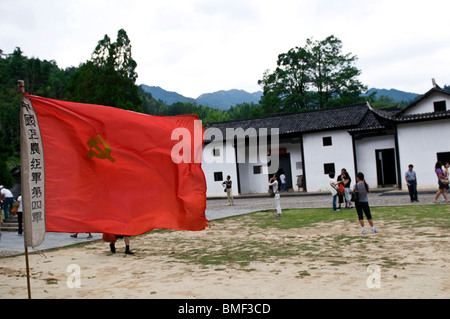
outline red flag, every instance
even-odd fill
[[[48,99],[25,94],[35,111],[40,130],[45,164],[45,214],[46,228],[47,232],[108,233],[133,236],[141,234],[156,228],[198,231],[204,229],[209,221],[205,218],[206,198],[206,182],[201,166],[201,154],[203,143],[203,128],[197,116],[193,115],[167,117],[151,116],[110,107],[77,103]],[[172,134],[177,131],[185,134]]]

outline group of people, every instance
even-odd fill
[[[340,175],[336,178],[335,173],[329,173],[329,187],[332,197],[332,206],[334,211],[340,211],[342,205],[345,201],[345,208],[348,209],[356,208],[358,219],[362,229],[363,235],[367,232],[365,228],[364,214],[371,228],[373,233],[379,232],[374,226],[368,199],[369,187],[362,172],[357,173],[356,178],[356,183],[351,190],[351,178],[346,169],[343,168]],[[434,200],[436,203],[440,195],[444,196],[445,202],[449,202],[447,196],[447,191],[449,188],[449,163],[438,161],[435,167],[435,171],[438,178],[439,187]],[[281,178],[281,174],[274,174],[269,181],[268,185],[274,201],[277,213],[274,218],[280,218],[282,214],[280,199],[280,191],[284,183]],[[417,175],[413,169],[414,167],[411,163],[405,173],[405,180],[408,187],[411,202],[419,202],[417,192]],[[222,183],[227,193],[229,204],[234,205],[232,193],[232,184],[230,176],[227,176],[227,180]]]
[[[2,218],[2,214],[0,214],[0,226],[2,226],[4,221],[9,220],[12,216],[13,212],[17,214],[18,220],[18,235],[22,235],[23,231],[23,221],[22,196],[18,196],[16,201],[11,191],[0,184],[0,193],[1,207],[3,212],[4,218]],[[112,253],[116,252],[115,244],[117,239],[123,238],[125,243],[125,254],[134,254],[130,248],[130,243],[131,241],[129,236],[124,236],[114,235],[115,240],[110,242],[110,249]],[[72,238],[78,238],[78,232],[71,235]],[[88,233],[88,239],[93,237],[91,233]],[[16,207],[16,211],[13,210],[14,206]],[[0,240],[2,235],[0,230]]]
[[[11,191],[3,186],[5,185],[0,185],[0,197],[4,218],[2,218],[0,213],[0,226],[3,226],[3,221],[9,220],[12,216],[13,212],[17,214],[18,220],[18,235],[22,235],[23,230],[22,223],[23,214],[22,211],[22,196],[18,196],[17,200],[15,200],[13,195]],[[1,238],[1,231],[0,236]]]
[[[331,192],[333,209],[335,211],[340,211],[341,205],[345,200],[346,209],[353,209],[352,202],[354,202],[363,235],[367,232],[365,228],[364,215],[365,215],[368,222],[371,227],[373,233],[377,233],[378,231],[375,227],[373,221],[368,200],[369,186],[366,182],[364,174],[362,172],[358,172],[356,176],[356,183],[351,191],[351,179],[346,169],[343,168],[340,175],[336,178],[334,172],[329,172],[329,188]],[[337,206],[336,202],[339,197],[339,206]],[[353,192],[353,199],[351,193],[351,192]]]
[[[450,202],[447,196],[447,192],[449,188],[449,176],[450,178],[449,169],[450,163],[448,162],[437,161],[435,165],[435,172],[438,179],[438,190],[435,195],[434,200],[435,203],[438,203],[438,198],[442,195],[446,203]],[[405,174],[405,178],[408,189],[411,202],[419,202],[417,192],[417,176],[415,171],[413,170],[414,166],[410,164]]]
[[[350,187],[351,183],[351,179],[346,169],[342,169],[340,174],[336,180],[334,172],[329,174],[330,180],[330,188],[333,200],[333,209],[338,212],[345,198],[345,204],[347,209],[353,208],[351,196],[350,197],[351,191]],[[357,212],[359,221],[362,228],[362,233],[366,233],[363,215],[365,215],[374,233],[378,232],[374,225],[370,211],[370,207],[368,201],[369,185],[365,182],[363,173],[358,173],[356,177],[357,182],[353,189],[353,193],[357,192],[359,196],[358,200],[355,201],[355,205]],[[269,192],[274,199],[276,211],[275,218],[280,218],[282,215],[282,211],[280,201],[280,190],[282,190],[283,183],[280,177],[281,174],[274,174],[270,179],[268,184],[269,188]],[[230,205],[234,205],[231,188],[232,183],[230,176],[227,176],[227,180],[222,183],[227,193]],[[339,198],[339,206],[335,203]]]

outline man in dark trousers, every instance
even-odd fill
[[[412,202],[417,201],[415,202],[419,202],[417,194],[417,180],[416,173],[413,169],[413,164],[409,164],[407,172],[406,170],[405,177],[406,183],[408,186],[409,193],[411,201]]]

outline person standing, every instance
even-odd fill
[[[0,226],[3,226],[3,221],[1,213],[0,214]],[[1,228],[0,229],[0,243],[1,241],[2,235]]]
[[[337,181],[337,182],[341,182],[344,187],[344,194],[338,194],[339,200],[339,209],[340,209],[345,197],[345,209],[349,209],[353,208],[351,203],[350,196],[351,179],[349,174],[348,173],[344,167],[341,171],[341,175],[338,176]]]
[[[416,173],[413,169],[413,165],[411,163],[408,167],[408,169],[405,174],[405,178],[408,188],[411,202],[415,202],[413,201],[419,202],[417,194],[417,178]]]
[[[281,185],[281,181],[279,177],[275,174],[270,180],[269,182],[269,186],[271,186],[274,194],[275,194],[274,198],[275,204],[277,211],[275,218],[280,218],[282,213],[280,201],[280,195],[279,186]]]
[[[116,240],[119,239],[124,239],[125,247],[125,254],[133,255],[135,253],[131,251],[130,247],[131,241],[131,237],[129,236],[115,235]],[[116,253],[115,241],[110,243],[110,250],[112,253]]]
[[[284,192],[288,191],[286,189],[286,176],[283,171],[280,176],[281,184],[281,188]]]
[[[231,178],[228,174],[227,179],[227,180],[222,183],[222,186],[224,186],[226,191],[229,204],[229,206],[234,206],[234,202],[232,192],[232,183]]]
[[[374,225],[371,214],[368,199],[369,187],[367,183],[365,182],[363,173],[359,172],[356,177],[356,184],[353,191],[359,193],[359,201],[355,202],[355,206],[357,211],[359,221],[362,228],[362,234],[366,234],[366,229],[365,229],[363,213],[366,217],[369,223],[372,228],[372,233],[376,233],[378,232]]]
[[[444,176],[446,175],[442,169],[442,163],[443,162],[439,161],[435,163],[435,172],[438,178],[438,182],[439,188],[435,196],[434,201],[436,204],[440,195],[442,194],[444,198],[446,203],[448,203],[449,202],[447,196],[447,190],[449,187],[449,180],[448,176]]]
[[[4,200],[3,201],[3,209],[5,220],[8,220],[9,218],[9,214],[11,214],[11,211],[13,207],[14,202],[14,198],[12,192],[8,189],[4,188],[4,186],[2,185],[0,185],[0,199]]]
[[[22,200],[22,196],[20,195],[17,199],[17,200],[19,204],[17,212],[18,220],[18,235],[22,235],[23,231],[23,213]]]
[[[338,186],[340,182],[337,182],[335,179],[335,174],[336,173],[332,172],[328,174],[329,178],[329,189],[331,193],[332,199],[332,206],[334,211],[340,211],[340,209],[338,209],[336,203],[338,195],[339,190],[339,186]]]

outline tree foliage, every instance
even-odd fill
[[[116,43],[111,41],[107,34],[99,42],[91,56],[91,60],[81,65],[73,75],[67,89],[67,98],[72,101],[94,104],[98,104],[121,108],[140,112],[142,101],[139,94],[139,90],[135,83],[137,76],[136,70],[137,65],[136,61],[132,58],[131,49],[131,43],[124,29],[118,31]]]
[[[360,101],[360,94],[368,89],[356,78],[362,73],[354,65],[358,57],[349,54],[342,54],[342,41],[332,35],[321,41],[314,41],[308,38],[304,47],[296,47],[278,56],[277,66],[274,72],[267,71],[263,74],[263,79],[257,82],[263,87],[263,95],[261,102],[266,113],[272,113],[285,111],[290,112],[311,108],[320,108],[338,105],[354,103]]]
[[[65,70],[60,69],[54,61],[41,60],[37,58],[27,58],[18,46],[12,54],[7,54],[0,50],[0,139],[3,143],[0,143],[0,183],[5,185],[12,186],[13,181],[10,171],[17,162],[20,151],[20,127],[19,123],[20,107],[20,95],[17,86],[17,80],[24,80],[26,85],[26,89],[28,93],[45,97],[60,99],[64,98],[64,92],[70,77],[74,70],[72,67]]]

